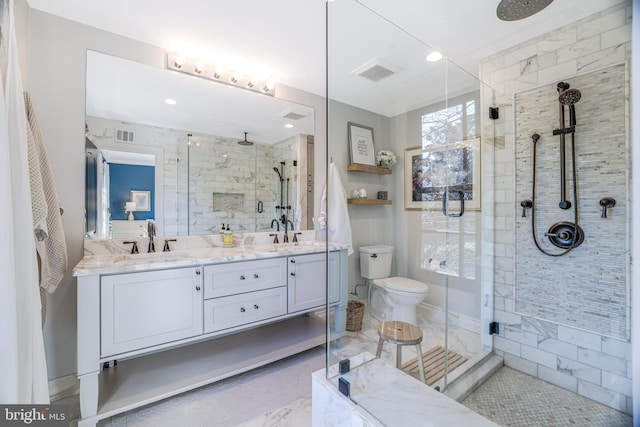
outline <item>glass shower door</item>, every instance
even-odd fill
[[[492,194],[485,194],[493,181],[483,182],[483,156],[493,145],[481,137],[489,126],[481,111],[489,92],[475,77],[446,59],[430,64],[425,59],[432,47],[358,1],[345,0],[328,4],[327,160],[331,159],[344,171],[351,160],[345,139],[348,123],[356,123],[373,128],[376,150],[392,150],[399,159],[389,174],[343,173],[344,186],[348,194],[354,189],[364,188],[375,196],[375,191],[388,190],[390,203],[363,207],[359,204],[349,206],[354,254],[348,260],[348,284],[351,298],[366,305],[362,329],[349,332],[338,341],[328,341],[327,377],[336,381],[339,361],[350,358],[352,367],[376,357],[379,327],[386,318],[374,315],[378,308],[370,297],[373,284],[361,277],[359,247],[373,245],[393,246],[392,275],[425,283],[429,288],[426,298],[416,306],[417,326],[422,332],[421,350],[426,370],[426,385],[444,392],[463,372],[483,359],[488,325],[484,328],[491,292],[483,288],[485,280],[490,282],[492,273],[485,271],[485,252],[491,256],[491,228],[484,215],[485,204],[491,204]],[[383,362],[419,379],[419,356],[414,346],[404,346],[400,363],[396,359],[396,344],[387,343],[375,363]],[[373,82],[358,71],[372,59],[375,64],[387,65],[392,73]],[[361,406],[367,406],[354,392],[350,397]],[[382,101],[383,106],[370,107],[372,99]],[[405,68],[419,71],[406,74]]]

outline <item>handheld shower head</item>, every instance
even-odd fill
[[[569,122],[570,126],[576,126],[576,118],[575,105],[581,98],[581,92],[576,89],[567,89],[560,92],[559,97],[559,101],[561,105],[569,107],[569,113],[570,117]]]
[[[567,106],[571,106],[577,103],[581,98],[581,92],[576,89],[568,89],[560,92],[559,97],[559,102],[563,105]]]
[[[281,182],[282,180],[282,176],[278,168],[277,167],[273,167],[273,169],[278,175]]]

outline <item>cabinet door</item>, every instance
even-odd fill
[[[300,311],[323,306],[326,302],[327,290],[327,274],[326,253],[316,253],[307,255],[293,256],[288,258],[288,309],[289,313]]]
[[[105,357],[194,336],[201,334],[203,329],[203,298],[201,269],[197,267],[105,276],[101,278],[101,356]]]

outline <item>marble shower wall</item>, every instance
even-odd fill
[[[516,216],[515,240],[516,258],[516,278],[515,311],[542,319],[625,340],[630,338],[627,267],[629,263],[628,220],[628,136],[625,111],[625,65],[621,64],[569,79],[570,86],[581,91],[582,98],[575,106],[577,119],[575,145],[579,216],[578,221],[585,234],[585,242],[564,256],[551,257],[540,252],[533,242],[531,212],[526,217]],[[516,202],[532,198],[533,143],[530,136],[536,132],[541,136],[536,145],[536,179],[535,216],[537,241],[547,253],[559,254],[565,251],[552,245],[544,233],[558,221],[574,223],[573,170],[571,156],[571,136],[566,134],[566,197],[572,204],[571,209],[561,210],[558,206],[560,195],[559,137],[551,133],[559,127],[558,96],[555,85],[546,85],[539,88],[515,94],[516,133],[515,142],[516,164]],[[601,217],[600,200],[604,197],[614,197],[616,206],[610,209],[606,219]]]
[[[495,225],[494,319],[502,325],[499,336],[494,336],[494,351],[503,356],[506,365],[627,413],[632,412],[631,385],[631,349],[625,323],[631,306],[626,282],[629,268],[626,249],[628,244],[621,236],[630,224],[626,213],[628,198],[627,187],[630,171],[626,165],[625,148],[629,144],[628,130],[622,141],[599,141],[604,153],[615,153],[619,175],[625,176],[623,184],[616,178],[615,190],[599,186],[610,182],[611,177],[593,172],[611,156],[582,156],[577,170],[592,170],[591,175],[579,173],[580,194],[584,197],[582,212],[587,239],[570,260],[554,261],[548,257],[540,266],[526,266],[524,262],[525,251],[530,251],[532,242],[523,243],[529,232],[522,218],[521,198],[531,198],[525,181],[531,178],[531,164],[524,166],[526,145],[531,148],[530,131],[546,132],[547,148],[551,143],[549,133],[558,126],[558,107],[555,86],[559,81],[566,81],[583,91],[583,99],[575,106],[584,129],[599,117],[579,116],[594,108],[600,97],[596,92],[584,98],[602,73],[622,69],[625,78],[613,97],[625,99],[625,126],[628,121],[628,81],[627,63],[631,56],[631,0],[484,59],[480,69],[481,80],[493,88],[493,99],[484,98],[485,110],[489,105],[499,107],[500,118],[494,121]],[[532,292],[545,286],[563,289],[571,279],[580,277],[582,269],[590,271],[592,283],[576,292],[566,292],[562,295],[546,293],[537,302]],[[607,245],[603,230],[594,234],[594,228],[606,228],[620,220],[613,231],[616,248],[623,247],[614,266],[608,265],[610,258],[597,253],[598,244]],[[599,206],[592,206],[599,198],[612,194],[619,202],[607,223],[599,218]],[[567,263],[562,275],[555,274],[555,283],[540,283],[535,274],[542,278],[546,276],[532,270],[552,270],[556,262]],[[600,293],[613,287],[621,294],[590,311],[596,290],[602,304]],[[544,128],[523,128],[529,114],[548,114],[550,118],[545,121]],[[558,187],[557,167],[541,168],[541,175],[550,180],[547,186],[555,191]],[[588,147],[579,145],[590,135],[580,130],[576,136],[578,153]],[[573,322],[569,312],[557,313],[569,304],[581,312]],[[557,306],[546,310],[542,309],[552,298]],[[542,234],[550,224],[538,225]],[[595,194],[583,193],[591,188]],[[622,131],[616,126],[616,136]]]

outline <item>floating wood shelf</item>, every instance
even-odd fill
[[[347,170],[352,171],[369,173],[378,174],[392,174],[391,169],[385,168],[380,168],[375,166],[353,163],[348,165],[347,166]]]
[[[350,198],[348,199],[347,200],[348,204],[372,205],[391,205],[393,201],[389,200],[372,199],[360,198]]]

